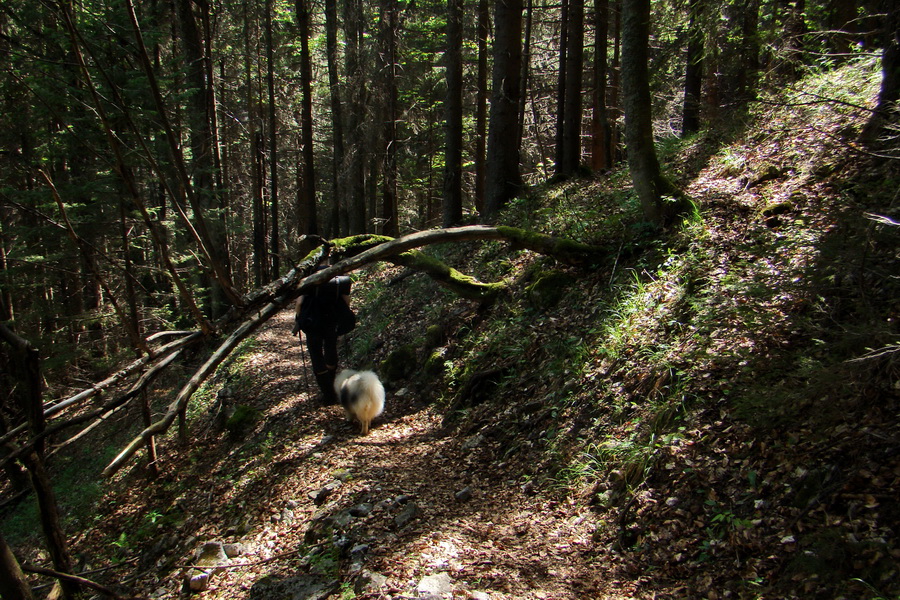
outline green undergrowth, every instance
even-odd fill
[[[110,445],[106,447],[93,448],[91,452],[79,454],[75,456],[61,456],[53,465],[52,482],[64,528],[73,531],[87,530],[103,517],[95,511],[96,504],[105,491],[102,482],[84,476],[86,472],[94,473],[100,471],[115,455],[117,450],[115,446]],[[25,500],[14,505],[12,509],[1,515],[3,524],[3,534],[10,544],[24,546],[33,543],[40,543],[40,521],[38,517],[37,501],[33,495],[29,495]]]

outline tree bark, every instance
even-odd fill
[[[300,122],[301,158],[299,162],[300,182],[298,193],[298,232],[302,235],[318,235],[319,231],[316,207],[316,190],[313,136],[313,114],[312,107],[313,101],[311,85],[312,79],[312,66],[309,46],[310,28],[310,19],[308,0],[296,0],[296,16],[300,41],[300,75],[302,96]]]
[[[45,424],[42,402],[40,359],[38,350],[27,341],[17,335],[4,325],[0,323],[0,338],[12,348],[11,356],[16,370],[16,374],[22,385],[18,398],[21,412],[27,416],[30,433],[39,440],[29,452],[23,453],[20,458],[28,471],[37,501],[40,524],[46,540],[48,552],[57,570],[67,573],[72,571],[72,561],[67,547],[66,538],[61,527],[57,501],[50,481],[44,467],[42,455],[44,447],[42,436]],[[75,598],[79,591],[79,586],[71,582],[60,581],[63,593],[66,598]]]
[[[568,51],[566,55],[564,116],[563,135],[562,171],[564,176],[572,176],[578,171],[581,161],[582,91],[584,31],[584,0],[569,0],[569,12],[567,25],[568,33]]]
[[[533,0],[528,0],[525,8],[522,58],[521,61],[521,72],[518,115],[517,118],[517,132],[516,141],[517,147],[522,148],[525,137],[525,116],[529,89],[531,56],[532,52]]]
[[[684,90],[684,99],[682,115],[682,135],[686,136],[700,131],[700,117],[702,82],[703,64],[703,34],[701,23],[702,0],[691,0],[689,7],[688,42]]]
[[[463,0],[448,0],[447,30],[445,60],[447,91],[445,103],[445,125],[446,131],[443,194],[443,227],[452,227],[460,224],[462,220],[462,166],[463,112],[462,99],[463,89],[462,48],[463,37],[462,30]]]
[[[743,67],[738,69],[738,76],[736,92],[740,100],[748,100],[756,97],[760,66],[759,12],[760,8],[760,0],[744,0],[741,26],[741,46],[740,59]],[[709,45],[714,45],[712,40]]]
[[[336,0],[324,0],[325,15],[326,49],[330,97],[332,132],[332,200],[329,223],[325,230],[330,237],[338,237],[340,233],[340,218],[342,207],[345,203],[344,194],[345,187],[340,176],[340,172],[343,166],[345,158],[343,115],[338,67],[337,30],[337,15]]]
[[[252,237],[254,282],[257,288],[269,280],[269,270],[268,249],[266,241],[268,226],[267,212],[264,205],[265,153],[263,135],[260,131],[255,131],[252,136],[251,143],[252,169]]]
[[[396,74],[397,66],[397,30],[399,18],[397,0],[382,0],[382,55],[381,71],[384,75],[384,90],[386,99],[382,132],[383,137],[382,186],[382,204],[383,234],[391,236],[399,236],[399,225],[397,183],[398,176],[397,153],[398,90]]]
[[[504,206],[522,190],[522,180],[519,168],[520,151],[518,145],[509,141],[515,140],[519,130],[517,118],[522,54],[522,0],[497,0],[495,7],[495,28],[493,80],[493,87],[490,116],[486,168],[485,220],[492,222]]]
[[[0,532],[0,596],[5,600],[33,600],[34,597],[29,584],[16,558],[8,544]]]
[[[568,89],[566,83],[566,74],[569,64],[567,59],[568,53],[570,28],[568,28],[570,0],[561,0],[561,16],[559,51],[558,60],[557,91],[555,145],[555,172],[557,176],[565,175],[563,168],[565,109],[566,95]]]
[[[365,160],[368,128],[366,86],[368,81],[364,74],[363,54],[364,16],[361,0],[344,0],[344,31],[346,79],[350,84],[347,88],[347,100],[349,108],[346,118],[347,147],[342,172],[346,178],[346,229],[341,229],[352,235],[366,232],[367,228],[365,197]]]
[[[483,214],[485,209],[485,164],[488,90],[487,85],[488,69],[487,65],[488,59],[487,42],[490,31],[490,13],[487,0],[477,0],[477,44],[478,50],[476,110],[475,127],[475,186],[474,199],[475,207],[479,214]]]
[[[627,152],[630,173],[634,188],[640,201],[644,218],[657,226],[664,226],[681,208],[676,202],[664,200],[664,196],[677,196],[678,192],[662,175],[654,145],[648,63],[649,57],[650,0],[623,0],[622,22],[622,76]]]
[[[268,100],[267,106],[269,175],[270,192],[269,197],[270,206],[269,248],[268,264],[270,269],[269,279],[280,276],[280,218],[279,214],[278,143],[277,110],[275,88],[275,56],[272,23],[273,0],[266,0],[264,25],[265,29],[266,57],[266,77]]]
[[[861,133],[861,141],[868,145],[877,147],[881,138],[900,122],[900,112],[898,104],[900,100],[900,7],[897,2],[884,1],[887,12],[884,23],[884,46],[882,60],[882,80],[877,105],[873,114]],[[896,136],[895,130],[892,135]]]
[[[51,557],[55,569],[63,573],[71,573],[73,563],[66,542],[66,537],[60,524],[60,517],[56,496],[40,455],[35,451],[24,453],[20,458],[29,472],[38,505],[40,524],[47,542],[48,552]],[[70,580],[60,579],[60,583],[64,596],[71,599],[77,597],[81,587]]]
[[[609,0],[596,0],[595,5],[595,54],[593,75],[591,155],[591,166],[594,171],[600,171],[610,168],[612,164],[609,148],[609,141],[611,133],[607,105],[607,92],[609,16]]]

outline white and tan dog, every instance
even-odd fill
[[[360,422],[362,435],[368,435],[371,421],[382,413],[384,407],[385,395],[383,386],[375,373],[371,371],[364,371],[342,370],[335,379],[335,389],[349,419],[354,418]]]

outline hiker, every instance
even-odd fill
[[[293,332],[297,336],[302,331],[305,335],[311,363],[317,384],[322,393],[321,404],[326,405],[338,404],[338,400],[334,385],[338,363],[337,338],[353,329],[355,325],[355,317],[350,307],[351,279],[345,275],[333,278],[300,297],[295,306],[295,321]],[[316,271],[327,268],[327,257],[324,257]]]

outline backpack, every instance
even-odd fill
[[[348,333],[354,329],[356,324],[356,316],[347,304],[341,297],[341,287],[335,279],[316,288],[314,292],[306,296],[301,305],[300,311],[296,318],[296,328],[307,334],[323,336],[334,333],[339,336]],[[330,297],[333,291],[334,297]]]

